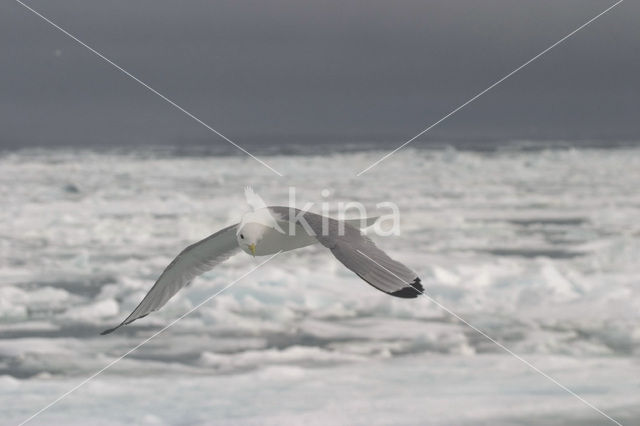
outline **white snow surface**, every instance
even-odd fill
[[[112,152],[30,150],[1,154],[0,159],[0,424],[17,424],[69,389],[262,261],[241,253],[201,277],[171,300],[163,309],[105,337],[97,333],[119,322],[133,309],[171,259],[186,246],[238,220],[244,211],[243,188],[250,184],[268,204],[288,205],[288,186],[295,187],[299,207],[310,201],[318,213],[324,201],[335,214],[338,202],[359,201],[375,216],[375,204],[391,200],[401,209],[401,235],[392,237],[371,236],[382,249],[420,273],[427,294],[624,424],[640,424],[640,154],[639,148],[469,151],[405,149],[358,178],[355,174],[385,154],[379,151],[307,155],[270,155],[267,162],[286,175],[282,179],[247,156],[169,156],[157,151]],[[343,267],[320,245],[278,256],[36,418],[30,424],[274,424],[422,424],[607,424],[608,420],[424,298],[412,300],[392,298],[372,288]]]

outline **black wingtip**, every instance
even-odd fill
[[[396,297],[405,298],[416,298],[424,293],[424,287],[422,286],[420,278],[416,277],[414,281],[408,284],[411,286],[404,287],[400,290],[388,294]]]
[[[139,319],[146,317],[150,313],[146,313],[146,314],[140,316],[132,319],[127,319],[120,324],[113,328],[109,329],[106,330],[100,333],[100,335],[106,335],[111,333],[123,326],[131,323]]]
[[[416,277],[415,279],[410,285],[421,293],[424,293],[424,288],[421,283],[421,281],[419,277]]]
[[[99,334],[101,335],[105,335],[109,334],[113,332],[121,326],[118,326],[113,328],[105,330],[104,331]]]

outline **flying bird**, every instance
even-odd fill
[[[283,251],[288,251],[318,243],[329,249],[340,262],[370,285],[387,294],[402,298],[414,298],[422,294],[424,289],[417,274],[404,265],[392,259],[375,245],[370,239],[362,234],[360,228],[371,226],[378,218],[347,220],[342,221],[310,212],[288,207],[268,206],[255,201],[256,194],[247,189],[246,194],[253,211],[244,215],[241,222],[227,227],[200,241],[185,248],[166,268],[148,293],[130,315],[117,326],[101,333],[108,334],[161,308],[181,289],[188,285],[192,280],[242,250],[253,256],[271,255]]]

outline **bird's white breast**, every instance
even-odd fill
[[[302,226],[297,224],[290,236],[288,223],[280,223],[281,228],[284,232],[284,234],[272,228],[266,227],[263,235],[256,245],[256,256],[262,256],[274,254],[280,251],[288,251],[314,244],[319,242],[313,235],[309,235]],[[243,247],[243,250],[249,254],[251,254],[247,248]]]

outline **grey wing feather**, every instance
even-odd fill
[[[346,238],[337,237],[331,251],[338,260],[372,286],[390,295],[403,298],[415,298],[425,291],[417,274],[401,263],[392,259],[375,245],[371,240],[364,236],[352,237]]]
[[[227,259],[239,250],[236,237],[236,224],[223,229],[208,237],[184,249],[165,269],[151,289],[130,315],[119,325],[100,334],[108,334],[123,326],[143,317],[165,305],[178,291],[188,285],[194,278],[211,269],[216,265]]]
[[[424,289],[417,274],[401,263],[394,260],[380,249],[367,237],[361,234],[360,230],[347,223],[313,213],[285,207],[269,207],[273,212],[280,215],[283,219],[292,220],[292,215],[297,216],[294,220],[303,218],[315,234],[316,238],[326,247],[330,249],[332,253],[340,262],[370,285],[390,295],[403,298],[414,298],[424,293]]]

